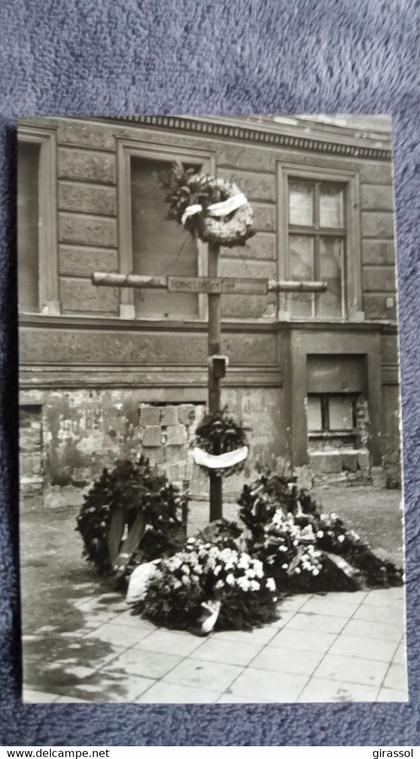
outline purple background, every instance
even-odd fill
[[[416,512],[420,466],[419,322],[420,314],[418,245],[420,196],[419,153],[420,102],[418,77],[419,3],[410,0],[183,0],[1,0],[0,57],[0,286],[1,290],[0,345],[2,414],[0,434],[0,573],[1,668],[0,673],[0,744],[212,745],[295,744],[402,745],[419,743],[419,641],[418,628],[420,597],[418,552],[419,516]],[[17,337],[15,307],[15,118],[22,115],[112,115],[136,113],[267,113],[338,112],[393,113],[400,307],[405,477],[410,703],[297,705],[22,705],[20,701],[20,647],[18,582],[17,427]]]

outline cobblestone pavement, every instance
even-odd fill
[[[80,536],[74,532],[75,509],[27,513],[21,521],[21,559],[22,567],[24,690],[25,702],[202,702],[217,703],[240,702],[408,701],[404,637],[404,592],[402,588],[321,595],[300,595],[286,598],[279,606],[279,619],[273,624],[248,632],[226,631],[201,638],[188,633],[160,628],[130,613],[122,595],[114,591],[110,582],[99,579],[82,558]],[[399,540],[396,532],[394,542],[397,547]]]

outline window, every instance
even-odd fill
[[[25,313],[59,314],[57,246],[56,173],[56,150],[54,130],[30,128],[20,125],[18,131],[17,176],[17,220],[18,296],[19,312]]]
[[[347,394],[337,394],[324,393],[320,394],[312,394],[308,395],[307,413],[308,421],[308,433],[335,433],[340,434],[353,433],[356,427],[356,409],[357,395]]]
[[[118,144],[119,187],[119,225],[120,267],[121,273],[133,273],[143,275],[170,275],[199,276],[207,274],[207,246],[194,238],[181,226],[167,219],[168,209],[159,181],[159,173],[168,169],[175,160],[181,161],[186,168],[193,167],[198,171],[211,172],[214,168],[210,156],[192,149],[182,154],[175,148],[147,144],[143,142],[121,140]],[[127,290],[121,292],[121,316],[128,318],[155,319],[205,319],[205,296],[187,293],[183,294],[156,290]]]
[[[344,284],[346,240],[345,197],[345,186],[339,183],[301,179],[297,179],[290,177],[288,185],[288,214],[290,278],[297,281],[314,280],[327,281],[327,292],[318,294],[308,293],[295,293],[290,295],[291,315],[302,318],[324,317],[329,318],[343,318],[346,309]]]
[[[39,282],[39,248],[38,231],[39,209],[38,185],[39,169],[39,145],[27,142],[20,145],[18,155],[18,208],[17,212],[18,230],[18,297],[19,307],[26,312],[38,312],[40,303]]]
[[[305,293],[281,293],[279,297],[279,318],[289,320],[339,320],[348,319],[359,321],[364,319],[362,308],[359,167],[349,162],[320,158],[320,167],[297,163],[278,163],[278,267],[280,279],[301,281],[320,280],[327,282],[327,291],[319,294]]]
[[[168,207],[165,201],[163,192],[159,184],[159,173],[170,168],[170,163],[157,160],[132,156],[131,165],[132,235],[133,247],[133,273],[141,275],[164,275],[181,274],[185,276],[198,276],[198,251],[196,242],[189,232],[172,220],[167,219]],[[198,295],[183,293],[169,293],[165,291],[144,289],[134,291],[135,310],[137,315],[143,318],[198,317]]]

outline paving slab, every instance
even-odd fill
[[[344,632],[335,640],[330,650],[331,654],[344,655],[359,658],[386,662],[390,663],[398,645],[395,641],[384,641],[377,638],[364,637],[359,635],[356,636],[350,635]]]
[[[403,626],[402,611],[401,609],[400,621],[398,623],[395,616],[395,624],[388,622],[377,622],[354,619],[350,619],[343,632],[346,634],[358,636],[376,638],[383,641],[394,641],[399,642],[404,630]]]
[[[159,681],[151,686],[137,701],[139,703],[215,703],[218,697],[217,693],[211,691],[207,691],[202,688],[195,688],[175,683]]]
[[[298,703],[344,702],[361,702],[365,701],[370,702],[375,701],[378,694],[378,687],[365,685],[342,681],[335,681],[318,677],[314,677],[309,682],[297,699]]]
[[[270,626],[263,626],[265,627],[258,628],[248,631],[244,631],[228,630],[214,633],[214,637],[223,640],[231,640],[238,644],[247,643],[257,643],[266,644],[278,634],[278,628]]]
[[[320,631],[312,631],[290,629],[289,631],[288,626],[278,632],[271,642],[271,646],[279,648],[295,650],[312,651],[326,652],[330,647],[336,638],[336,634]]]
[[[182,657],[171,654],[145,650],[138,648],[130,648],[125,651],[108,665],[102,669],[102,672],[111,673],[118,676],[123,681],[129,679],[132,675],[156,679],[163,678],[166,674],[182,661]]]
[[[153,632],[134,646],[134,649],[154,651],[163,654],[167,653],[183,657],[187,656],[203,645],[203,638],[198,637],[187,633],[160,628]]]
[[[224,640],[213,636],[200,646],[194,653],[194,658],[231,664],[243,665],[247,665],[255,658],[262,648],[262,644],[258,643],[241,643],[239,646],[235,640],[228,639]]]
[[[304,608],[303,610],[295,614],[293,618],[289,621],[285,627],[286,630],[306,630],[310,632],[315,631],[322,632],[337,633],[341,632],[348,621],[348,616],[337,616],[309,613],[305,613]]]
[[[88,676],[74,684],[72,688],[66,688],[59,694],[70,701],[74,699],[101,703],[118,702],[122,703],[127,702],[132,702],[138,699],[142,693],[150,687],[153,683],[152,679],[134,675],[132,672],[129,677],[121,677],[121,672],[110,672],[103,670],[96,670]]]
[[[236,696],[246,697],[251,702],[295,702],[308,680],[307,676],[295,674],[283,673],[274,673],[270,676],[265,676],[261,669],[251,667],[247,667],[231,686],[230,691]]]
[[[57,694],[49,693],[26,688],[24,688],[22,694],[22,701],[25,703],[51,703],[57,701]]]
[[[359,600],[350,600],[338,598],[328,599],[328,596],[315,596],[308,599],[306,603],[300,608],[300,612],[323,614],[329,616],[338,616],[351,618],[362,601]]]
[[[220,694],[227,689],[238,676],[242,673],[244,668],[236,665],[216,662],[210,662],[189,657],[185,659],[162,679],[167,682],[180,684],[196,688],[201,688],[205,690],[215,691]]]
[[[400,601],[405,599],[405,592],[403,588],[387,588],[389,589],[373,590],[369,592],[365,601],[366,605],[372,605],[386,607],[392,606],[396,600]]]
[[[402,664],[394,664],[393,662],[390,666],[386,674],[383,684],[383,686],[396,690],[401,690],[406,691],[408,686],[407,677],[407,670],[406,665]]]
[[[143,627],[140,623],[138,627],[128,625],[123,625],[111,623],[106,623],[94,631],[87,634],[84,639],[96,640],[100,641],[109,642],[125,648],[136,644],[153,632],[153,628]]]
[[[252,662],[252,667],[254,668],[266,670],[271,673],[269,677],[274,673],[287,673],[311,676],[324,657],[324,653],[320,651],[316,652],[311,651],[286,649],[276,648],[269,645],[264,647]]]
[[[328,653],[322,661],[316,671],[314,676],[326,679],[336,680],[372,686],[381,686],[388,668],[388,663],[367,659],[357,659],[354,657],[344,656]]]
[[[409,696],[407,691],[394,690],[389,688],[381,688],[381,689],[377,697],[377,701],[390,702],[402,702],[407,703],[409,700]]]

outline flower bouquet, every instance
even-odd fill
[[[183,550],[157,564],[156,570],[149,583],[142,605],[142,614],[158,624],[183,629],[194,629],[198,632],[202,631],[203,616],[207,620],[209,608],[214,617],[215,629],[249,629],[277,619],[275,580],[266,576],[261,562],[245,553],[231,548],[221,548],[190,537]],[[208,627],[203,632],[210,632]],[[214,615],[215,608],[218,613]]]
[[[252,234],[253,212],[248,200],[235,184],[222,179],[199,173],[193,168],[185,168],[181,163],[175,162],[170,170],[160,175],[160,181],[165,193],[165,199],[169,206],[168,218],[175,220],[204,242],[210,242],[229,247],[243,245]]]
[[[307,491],[298,491],[294,483],[275,473],[266,472],[250,485],[244,486],[240,499],[240,517],[249,530],[247,549],[249,553],[262,561],[265,568],[275,579],[278,591],[294,592],[345,591],[367,586],[376,587],[402,584],[402,570],[373,551],[367,542],[351,529],[347,529],[343,521],[333,513],[327,514],[320,512],[316,503]]]

